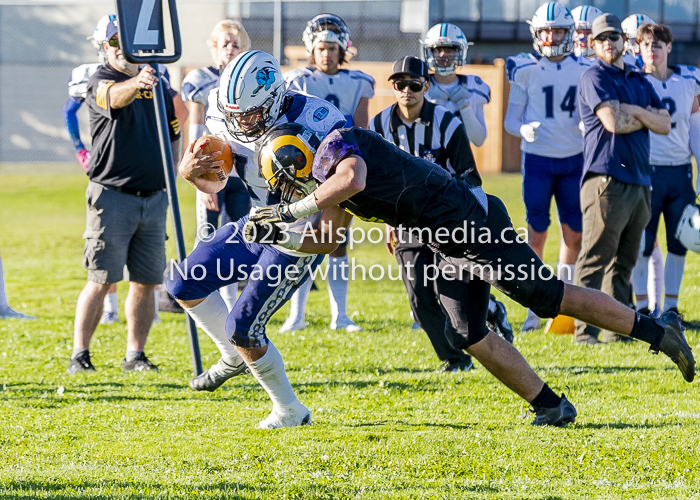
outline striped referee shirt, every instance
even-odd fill
[[[481,186],[481,179],[478,173],[468,138],[464,126],[459,118],[444,107],[425,100],[419,117],[412,125],[406,125],[399,115],[396,103],[386,108],[369,121],[369,129],[380,134],[388,141],[396,145],[403,150],[421,158],[438,164],[457,177],[465,180],[475,186]]]

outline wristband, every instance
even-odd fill
[[[284,236],[282,240],[275,244],[284,248],[296,251],[300,251],[303,241],[304,234],[302,233],[290,231],[286,231],[282,233]]]
[[[291,204],[287,207],[289,212],[296,218],[296,220],[311,214],[319,211],[316,201],[314,193],[312,193],[301,200]]]

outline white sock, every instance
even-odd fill
[[[232,366],[239,366],[243,361],[234,345],[229,342],[226,330],[226,320],[228,316],[228,310],[224,301],[217,290],[211,294],[203,301],[195,306],[187,309],[188,312],[195,321],[198,327],[205,331],[215,343],[223,358],[226,363]]]
[[[298,324],[305,321],[305,315],[306,305],[313,281],[310,277],[304,284],[300,286],[292,296],[290,302],[290,313],[287,320],[296,324]]]
[[[631,279],[634,295],[647,295],[649,276],[649,257],[645,257],[640,255],[635,266],[632,271]],[[639,299],[637,303],[638,308],[641,308]]]
[[[9,309],[9,305],[6,293],[4,274],[2,260],[0,257],[0,310]]]
[[[663,292],[663,282],[662,277],[664,274],[664,267],[663,256],[660,248],[658,246],[653,249],[649,263],[649,302],[653,304],[654,310],[661,308]]]
[[[266,391],[270,397],[273,403],[273,409],[278,409],[299,401],[294,392],[285,372],[284,363],[280,353],[272,343],[268,341],[268,349],[264,356],[257,360],[248,364],[251,373]]]
[[[664,301],[664,311],[678,306],[678,299],[683,277],[686,257],[668,252],[666,256],[665,271],[665,293],[667,294]],[[673,295],[677,298],[669,298],[668,295]]]
[[[525,322],[526,322],[529,320],[535,321],[539,321],[540,319],[532,310],[528,309],[527,310],[527,316]]]
[[[154,290],[154,303],[155,307],[154,312],[154,318],[158,318],[159,316],[159,309],[160,291],[158,286]]]
[[[116,291],[112,293],[108,293],[105,297],[103,303],[103,313],[118,313],[118,296]]]
[[[349,282],[349,259],[347,255],[343,257],[329,257],[328,268],[328,287],[331,307],[332,319],[335,320],[342,318],[347,317],[347,298]]]
[[[227,307],[229,312],[232,310],[236,302],[238,295],[238,283],[235,283],[222,287],[219,290],[220,294],[224,301]]]
[[[573,284],[574,274],[576,265],[574,264],[557,263],[557,275],[560,280],[567,284]]]

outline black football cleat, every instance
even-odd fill
[[[507,312],[505,306],[502,302],[495,300],[495,298],[492,294],[491,299],[496,305],[496,311],[494,312],[489,311],[487,317],[487,324],[488,328],[496,333],[511,344],[513,344],[514,338],[514,332],[507,319]]]
[[[91,363],[89,351],[84,351],[74,358],[71,358],[66,373],[71,375],[83,372],[94,372],[96,371],[95,367]]]
[[[684,320],[683,316],[679,311],[677,307],[671,307],[673,308],[669,308],[668,312],[673,312],[677,314],[680,320],[682,328],[685,330],[691,327],[692,325],[686,321]]]
[[[448,361],[443,364],[439,371],[441,373],[450,373],[464,371],[469,371],[474,368],[471,356],[466,356],[466,358],[455,361]]]
[[[221,358],[217,363],[199,375],[192,379],[189,383],[191,389],[197,391],[202,391],[204,390],[212,392],[221,386],[228,380],[236,376],[250,372],[247,366],[244,362],[237,366],[232,366],[228,364]]]
[[[123,364],[123,369],[125,372],[138,371],[157,371],[158,367],[148,360],[145,353],[141,353],[138,357],[133,360],[128,361],[124,357]]]
[[[690,347],[684,335],[680,319],[676,313],[672,311],[667,311],[654,321],[664,328],[664,334],[659,344],[650,346],[650,351],[657,355],[660,351],[668,356],[679,368],[684,378],[688,382],[693,382],[695,374],[695,361]]]
[[[560,404],[554,408],[542,408],[535,410],[530,410],[536,414],[536,416],[530,425],[537,426],[550,426],[563,427],[570,423],[574,423],[577,415],[577,411],[571,402],[567,400],[564,394],[562,394]]]

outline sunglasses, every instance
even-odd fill
[[[619,33],[611,33],[609,34],[602,34],[596,37],[595,41],[599,43],[603,43],[607,40],[610,40],[612,42],[616,42],[620,40],[621,36]]]
[[[119,47],[119,39],[117,38],[112,38],[107,41],[107,42],[110,47]]]
[[[400,92],[404,90],[407,86],[411,92],[418,92],[422,90],[424,86],[424,83],[419,81],[413,80],[395,80],[393,84],[394,89]]]

